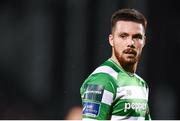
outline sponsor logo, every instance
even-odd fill
[[[99,114],[100,104],[91,102],[83,102],[83,115],[94,117],[95,117]]]
[[[124,108],[124,112],[126,112],[131,109],[135,110],[136,111],[146,110],[146,107],[147,103],[125,103]]]
[[[105,88],[101,85],[97,85],[91,84],[92,85],[87,85],[86,92],[85,90],[83,99],[88,99],[93,101],[97,101],[101,102],[104,89]]]
[[[86,91],[85,94],[90,93],[98,94],[102,94],[102,91]]]

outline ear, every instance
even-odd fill
[[[114,46],[113,35],[111,34],[109,34],[109,44],[113,47]]]

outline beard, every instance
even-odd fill
[[[114,48],[114,52],[115,56],[122,67],[123,66],[131,66],[135,65],[138,61],[140,57],[140,55],[138,55],[136,51],[134,51],[130,52],[128,49],[123,51],[121,54],[115,49],[117,48]]]

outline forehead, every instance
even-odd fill
[[[132,34],[138,34],[136,33],[144,34],[144,28],[142,24],[136,22],[126,21],[118,21],[115,26],[114,31],[114,32],[118,32],[118,33],[122,32]]]

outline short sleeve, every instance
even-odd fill
[[[110,119],[111,111],[111,106],[113,101],[115,97],[116,91],[115,86],[116,86],[114,82],[112,77],[107,74],[101,73],[102,74],[97,74],[93,75],[86,80],[85,81],[81,88],[81,96],[83,108],[82,114],[83,120],[88,119],[106,120]]]

